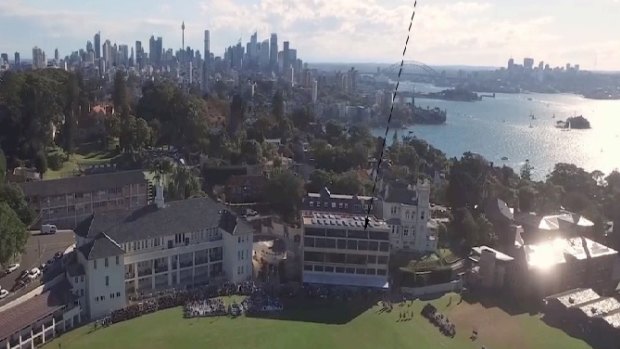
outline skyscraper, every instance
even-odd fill
[[[185,50],[184,37],[184,35],[185,25],[183,20],[181,28],[182,30],[182,44],[181,49],[184,50]]]
[[[251,62],[251,64],[253,64],[257,63],[258,59],[258,47],[257,36],[257,32],[253,32],[255,33],[251,36],[250,42],[248,46],[248,56]]]
[[[265,70],[268,71],[270,66],[270,47],[269,40],[265,39],[262,43],[259,44],[258,54],[259,56],[258,61],[258,65],[261,70]]]
[[[128,45],[119,45],[118,50],[118,55],[119,59],[117,60],[117,64],[128,66],[129,58],[129,50]]]
[[[102,50],[102,54],[101,58],[106,62],[106,67],[111,66],[112,60],[112,49],[111,44],[109,40],[106,40],[103,45]]]
[[[45,56],[45,52],[41,49],[35,46],[33,49],[32,54],[33,59],[32,63],[34,69],[41,69],[46,67],[47,65],[46,57]]]
[[[56,47],[54,54],[54,59],[57,64],[59,61],[59,52],[57,48]]]
[[[0,56],[0,63],[3,64],[7,64],[9,63],[8,54],[6,53],[2,53]]]
[[[276,32],[271,34],[270,43],[270,64],[272,71],[276,71],[277,69],[278,64],[277,60],[278,56],[278,41]]]
[[[284,41],[283,44],[283,68],[285,72],[290,65],[290,50],[289,41]]]
[[[202,73],[202,91],[207,93],[208,89],[208,81],[209,73],[211,68],[211,64],[210,57],[211,59],[210,44],[210,31],[205,29],[204,34],[204,57]]]
[[[144,55],[144,50],[143,50],[141,41],[136,41],[135,44],[135,64],[140,70],[143,66],[144,62],[143,63]]]
[[[532,58],[524,58],[523,64],[525,69],[528,70],[532,70],[534,63],[534,59]]]
[[[154,36],[151,36],[150,40],[149,41],[149,53],[151,65],[155,65],[158,66],[162,64],[163,47],[162,42],[162,38],[158,37],[156,40]]]
[[[100,36],[100,32],[98,32],[94,37],[94,42],[95,58],[97,59],[101,58],[101,47]]]
[[[15,52],[14,57],[14,63],[15,67],[19,68],[21,64],[20,54],[19,52]]]

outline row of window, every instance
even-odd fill
[[[414,219],[416,214],[416,210],[411,209],[413,210],[405,210],[405,219],[409,220],[410,219]],[[395,205],[394,204],[391,208],[390,212],[392,216],[396,215],[400,213],[400,207]],[[425,212],[423,209],[420,213],[420,219],[424,221],[425,216]]]
[[[114,299],[115,297],[117,298],[121,297],[120,291],[115,293],[110,293],[110,299]],[[106,296],[97,296],[99,297],[95,297],[95,301],[105,301]]]
[[[355,254],[333,253],[316,252],[304,251],[304,261],[338,264],[351,264],[360,265],[377,264],[384,265],[388,263],[388,256],[364,255]]]
[[[349,208],[349,203],[347,202],[324,201],[323,201],[323,208],[330,208],[330,207],[334,209],[338,208],[341,209],[345,209],[345,210]],[[364,210],[368,210],[368,204],[360,205],[362,204],[352,204],[353,208],[357,210],[361,209],[363,205],[364,209]],[[321,201],[317,201],[315,207],[315,203],[314,201],[310,201],[309,203],[311,208],[312,207],[321,208]]]
[[[378,275],[383,276],[387,275],[387,270],[383,269],[365,268],[338,267],[330,266],[316,265],[308,264],[304,264],[304,271],[328,272],[333,273],[342,273],[364,275]]]
[[[109,267],[109,259],[107,256],[104,260],[104,267],[107,268]],[[115,264],[118,265],[120,264],[120,258],[119,256],[115,256]],[[97,269],[97,259],[93,260],[93,268],[96,269]]]
[[[389,232],[382,231],[362,230],[355,230],[333,229],[309,228],[305,228],[304,232],[305,236],[318,236],[322,237],[345,238],[349,238],[371,240],[378,240],[389,241]]]
[[[361,240],[343,239],[317,238],[311,237],[304,237],[304,246],[308,247],[323,248],[329,248],[343,250],[370,251],[376,251],[389,252],[390,246],[389,242],[382,242]]]
[[[220,233],[217,227],[189,234],[181,233],[183,234],[175,234],[174,245],[170,239],[168,242],[168,248],[172,248],[175,244],[188,244],[191,242],[197,242],[218,241],[222,239],[221,231]],[[157,238],[141,240],[123,244],[123,248],[126,252],[137,251],[145,249],[156,248],[165,244],[166,237],[157,237]]]
[[[78,276],[75,276],[74,279],[74,283],[83,282],[84,282],[84,275],[81,275],[78,279]]]
[[[249,250],[238,250],[237,253],[238,261],[243,260],[249,258],[250,253]]]

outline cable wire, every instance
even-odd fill
[[[372,211],[377,188],[377,184],[386,146],[386,141],[389,133],[391,120],[392,118],[394,108],[394,104],[398,91],[407,49],[410,38],[413,21],[415,17],[417,4],[417,0],[414,2],[406,39],[402,53],[402,56],[398,74],[396,83],[392,97],[390,111],[387,122],[381,150],[374,175],[373,182],[372,194],[365,219],[364,229],[367,230],[370,220],[370,215]]]

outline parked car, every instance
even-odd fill
[[[63,257],[64,253],[60,251],[58,252],[56,252],[54,256],[55,259],[59,259]]]
[[[7,269],[6,268],[6,273],[8,274],[13,272],[19,268],[20,266],[20,264],[18,263],[13,264],[9,265]]]
[[[23,270],[18,279],[19,280],[24,280],[28,279],[29,275],[29,271],[27,270]]]
[[[0,299],[3,299],[9,295],[9,291],[5,289],[0,289]]]
[[[55,259],[51,258],[53,259],[49,259],[47,262],[48,267],[49,266],[55,263]]]
[[[50,234],[54,234],[57,232],[57,228],[56,225],[48,224],[43,224],[41,227],[41,234],[46,234],[44,235]]]
[[[41,275],[41,271],[40,269],[35,267],[30,270],[28,274],[28,278],[32,280],[40,276]]]

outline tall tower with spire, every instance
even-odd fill
[[[184,35],[185,25],[183,20],[181,28],[182,30],[182,47],[183,51],[185,48],[184,39]]]

